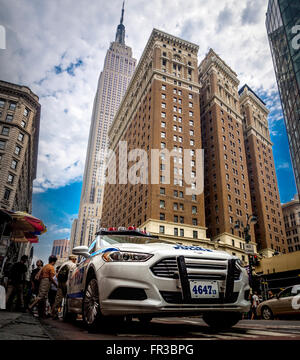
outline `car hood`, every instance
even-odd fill
[[[145,253],[166,255],[173,256],[179,256],[179,255],[196,257],[201,256],[208,258],[215,259],[229,259],[233,257],[229,254],[222,251],[217,251],[208,249],[201,246],[194,246],[174,244],[158,243],[139,244],[129,243],[121,243],[119,244],[114,244],[110,249],[114,248],[122,251],[143,252]]]

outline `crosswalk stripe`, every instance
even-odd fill
[[[284,336],[289,337],[293,336],[294,338],[294,335],[284,333],[276,332],[267,331],[255,330],[247,330],[247,333],[251,334],[270,336]]]

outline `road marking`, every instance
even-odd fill
[[[223,333],[219,333],[222,334],[227,335],[225,334],[231,335],[237,337],[255,338],[258,336],[247,334],[248,333],[243,334],[239,333],[227,332]]]
[[[290,336],[294,337],[294,335],[284,333],[276,332],[267,331],[255,330],[247,330],[247,333],[252,334],[262,335],[269,336],[279,336],[277,337],[281,336],[292,337]]]

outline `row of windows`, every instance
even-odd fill
[[[174,236],[178,236],[182,237],[186,236],[184,234],[184,229],[180,228],[181,229],[175,228],[174,229]],[[161,225],[159,227],[159,233],[164,234],[165,232],[165,226]],[[198,231],[194,230],[193,233],[193,237],[194,239],[198,239]]]
[[[12,111],[16,111],[15,110],[17,106],[17,103],[12,101],[8,101],[8,109]],[[4,109],[3,108],[5,107],[6,101],[5,99],[0,99],[0,108]],[[27,108],[25,108],[24,111],[23,115],[26,117],[28,117],[30,112],[31,111]]]

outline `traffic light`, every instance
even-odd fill
[[[254,266],[258,266],[260,262],[258,257],[259,256],[255,255],[253,257],[253,262]]]
[[[254,260],[252,255],[249,255],[249,264],[251,267],[254,266]]]

